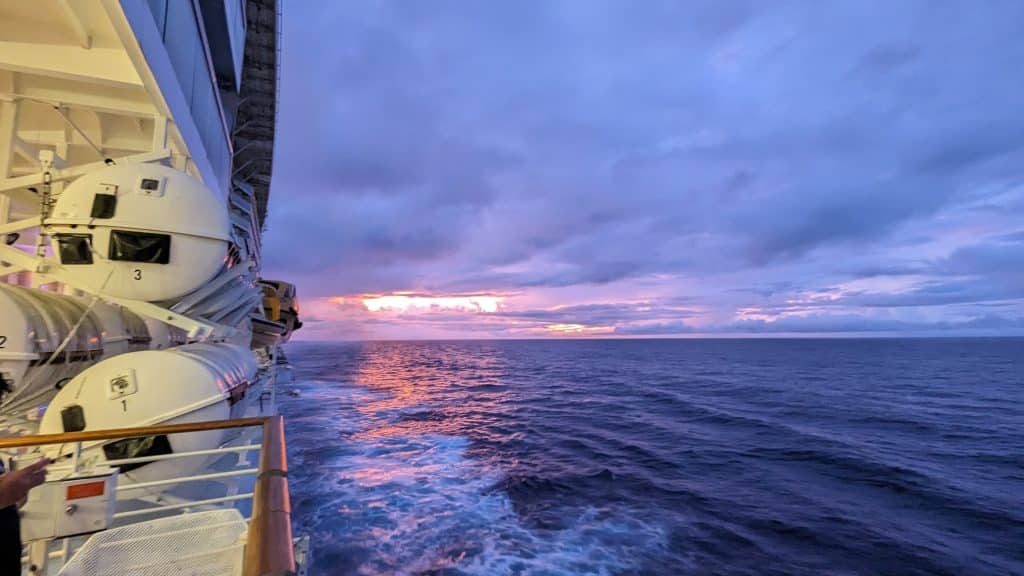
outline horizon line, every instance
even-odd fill
[[[912,339],[916,340],[993,339],[1024,339],[1024,334],[907,334],[897,335],[893,334],[817,333],[782,333],[766,335],[748,334],[729,335],[655,336],[561,337],[488,337],[402,338],[355,338],[303,339],[291,340],[286,344],[365,342],[461,342],[484,341],[625,341],[648,340],[899,340]]]

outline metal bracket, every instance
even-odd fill
[[[0,260],[9,262],[15,267],[43,274],[49,279],[61,282],[71,287],[119,305],[141,315],[184,330],[190,339],[204,339],[212,337],[230,337],[237,334],[237,329],[223,325],[194,319],[145,301],[114,297],[83,283],[68,278],[63,266],[48,258],[30,255],[14,247],[0,245]]]
[[[41,226],[41,217],[37,216],[32,217],[3,224],[0,224],[0,235],[5,235],[11,233],[29,229],[35,227]]]
[[[45,171],[22,176],[0,179],[0,193],[9,193],[42,184],[45,177]],[[52,177],[50,181],[59,181],[71,179],[106,166],[105,160],[92,163],[79,165],[61,170],[51,170]],[[161,161],[172,157],[170,148],[156,151],[138,154],[117,158],[117,163],[144,163]]]

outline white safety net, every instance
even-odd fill
[[[236,508],[187,514],[138,523],[97,533],[88,540],[59,572],[60,576],[233,576],[241,573],[246,523]]]

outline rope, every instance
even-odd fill
[[[67,335],[59,345],[50,355],[44,363],[37,367],[36,371],[30,374],[19,388],[19,391],[28,390],[34,382],[34,379],[62,353],[76,334],[79,328],[89,315],[99,300],[99,296],[94,295],[91,301],[75,323],[69,331]],[[6,408],[23,406],[27,401],[34,400],[49,390],[44,390],[28,398],[24,398],[20,403],[16,404],[12,402],[18,398],[18,392],[15,392],[12,399],[8,400]],[[112,276],[114,269],[111,270],[98,291],[102,293]],[[93,247],[91,240],[88,241],[89,250],[95,255],[99,255]]]

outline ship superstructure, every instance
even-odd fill
[[[162,573],[191,561],[172,554],[158,563],[157,547],[175,547],[174,537],[206,530],[233,541],[216,549],[225,574],[243,570],[242,554],[256,558],[246,514],[283,532],[279,506],[262,509],[252,496],[287,493],[287,484],[261,478],[286,467],[272,458],[255,468],[249,458],[279,433],[267,424],[274,413],[275,386],[286,371],[278,346],[300,325],[293,287],[285,282],[260,278],[261,232],[265,222],[272,163],[277,82],[278,6],[275,0],[37,0],[0,2],[0,431],[9,465],[16,467],[44,456],[54,459],[46,481],[23,508],[24,573]],[[122,559],[106,571],[82,569],[96,556]],[[275,538],[264,525],[259,538]]]

